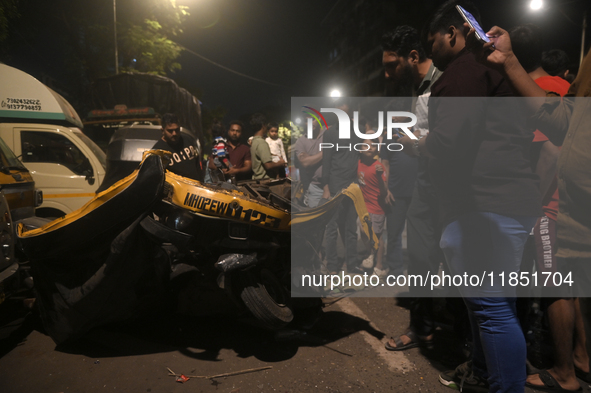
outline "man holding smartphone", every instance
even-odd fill
[[[478,11],[470,2],[448,1],[438,9],[429,23],[427,38],[433,61],[444,73],[433,86],[429,106],[430,134],[416,142],[407,137],[400,139],[406,153],[430,156],[429,172],[437,193],[443,230],[440,243],[450,272],[455,275],[475,275],[487,272],[510,274],[518,272],[526,239],[541,212],[541,198],[537,185],[537,177],[532,173],[527,154],[533,136],[526,123],[526,111],[516,99],[512,99],[513,91],[500,74],[477,62],[472,54],[466,50],[464,20],[455,5],[460,5],[478,19]],[[488,281],[481,286],[462,285],[458,288],[468,308],[474,342],[471,361],[459,366],[456,370],[440,375],[440,382],[449,387],[460,390],[468,385],[492,392],[523,392],[526,378],[526,343],[515,311],[515,287],[502,286],[497,282]]]

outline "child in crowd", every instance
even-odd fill
[[[279,137],[278,132],[278,124],[273,122],[268,124],[268,136],[266,139],[266,141],[269,145],[271,153],[273,158],[273,162],[277,162],[281,159],[288,163],[284,147],[283,142]]]
[[[282,158],[285,163],[288,162],[285,151],[282,139],[279,138],[278,131],[279,127],[277,123],[272,122],[267,125],[268,136],[266,139],[266,141],[269,146],[272,157],[273,162],[279,162]],[[282,178],[286,177],[286,173],[285,168],[278,168],[278,177]]]
[[[228,153],[226,147],[227,147],[227,143],[226,139],[221,136],[216,136],[214,140],[212,151],[212,155],[214,158],[214,162],[217,168],[225,168],[230,169],[232,166],[230,162],[228,157]]]
[[[372,140],[364,140],[364,144],[370,147],[366,150],[361,152],[361,157],[358,164],[358,180],[372,224],[372,229],[376,236],[380,239],[384,228],[385,220],[384,204],[387,192],[385,182],[386,178],[383,165],[376,159],[377,147]],[[373,260],[377,261],[373,273],[380,277],[385,277],[389,271],[383,268],[384,242],[380,240],[378,250],[375,256],[373,252],[364,262],[363,267],[368,268],[373,267]],[[364,239],[367,245],[370,239]],[[369,267],[368,263],[372,264]]]
[[[223,174],[223,169],[230,169],[232,166],[229,159],[227,148],[227,140],[224,138],[225,130],[221,122],[215,121],[211,129],[213,138],[211,158],[217,170],[207,166],[207,170],[204,181],[207,183],[214,183],[226,180]]]

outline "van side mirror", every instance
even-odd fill
[[[92,169],[84,171],[85,179],[91,186],[95,183],[95,180]]]
[[[84,157],[82,164],[80,166],[82,169],[82,175],[86,176],[85,177],[85,179],[91,186],[95,183],[94,172],[92,166],[88,157]]]
[[[91,186],[95,183],[95,179],[93,175],[87,175],[85,178],[86,182],[87,180],[90,186],[91,184]]]

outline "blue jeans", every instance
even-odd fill
[[[518,272],[525,243],[537,217],[510,217],[488,212],[472,212],[463,214],[444,228],[440,244],[452,275],[477,275],[481,278],[484,272],[487,278],[483,286],[460,286],[459,290],[463,297],[468,309],[474,341],[473,364],[475,374],[489,379],[490,392],[516,392],[523,393],[526,376],[526,343],[517,316],[515,305],[515,288],[507,284],[510,272]],[[499,273],[505,273],[504,287],[500,285]],[[494,285],[490,284],[489,272],[493,272]]]

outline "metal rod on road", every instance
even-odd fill
[[[188,378],[193,378],[210,379],[224,377],[239,375],[259,371],[261,371],[274,368],[272,366],[265,366],[263,367],[255,368],[238,371],[226,373],[207,376],[188,375],[184,376]],[[182,374],[177,374],[169,368],[167,366],[167,370],[169,371],[169,376],[179,376]]]

